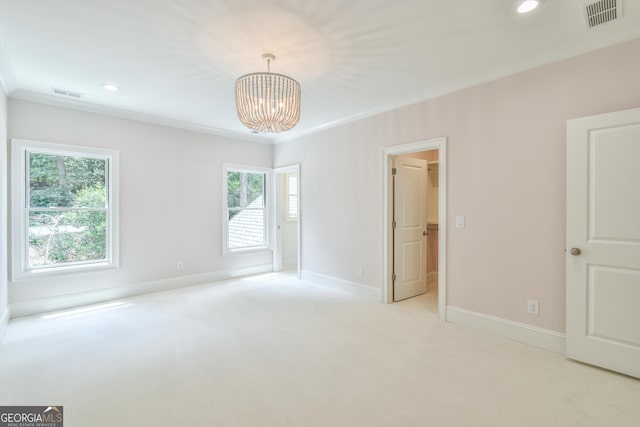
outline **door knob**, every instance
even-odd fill
[[[577,256],[581,254],[581,250],[578,248],[571,248],[570,252],[572,256]]]
[[[427,236],[428,234],[428,232],[427,231],[423,231],[422,235],[423,233],[423,236]]]

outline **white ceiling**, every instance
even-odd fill
[[[80,0],[0,0],[0,68],[6,89],[12,97],[42,101],[186,128],[262,141],[278,141],[290,139],[318,129],[449,92],[635,38],[640,37],[640,0],[625,0],[623,19],[587,30],[583,10],[584,0],[546,0],[542,7],[528,15],[515,14],[513,0]],[[253,135],[236,118],[233,88],[237,76],[266,69],[260,55],[269,51],[278,57],[270,70],[296,78],[302,85],[302,112],[299,126],[286,133]],[[83,93],[79,102],[52,94],[53,87]],[[118,93],[105,92],[102,83],[114,83],[122,88]]]

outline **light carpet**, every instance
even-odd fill
[[[12,320],[0,348],[0,405],[63,405],[66,427],[133,426],[640,426],[640,380],[566,360],[563,356],[437,320],[434,300],[429,294],[389,305],[369,301],[295,279],[292,275],[272,275],[159,293],[92,307],[95,311],[72,311]]]

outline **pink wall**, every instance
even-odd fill
[[[301,162],[303,269],[375,287],[382,287],[382,147],[446,136],[448,140],[448,250],[447,254],[448,304],[454,306],[556,331],[564,331],[565,303],[564,269],[565,209],[565,126],[568,119],[640,106],[640,39],[629,42],[330,129],[275,146],[274,167]],[[527,298],[540,300],[540,316],[527,315],[526,308]],[[466,215],[466,229],[452,228],[455,215]],[[356,266],[363,266],[362,279],[356,276]]]

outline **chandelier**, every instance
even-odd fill
[[[261,56],[267,61],[267,72],[260,72],[243,75],[236,80],[235,91],[237,113],[241,122],[250,129],[260,132],[278,133],[292,129],[298,123],[300,116],[300,108],[301,88],[298,82],[287,76],[270,72],[270,63],[276,59],[273,54],[266,53]]]

